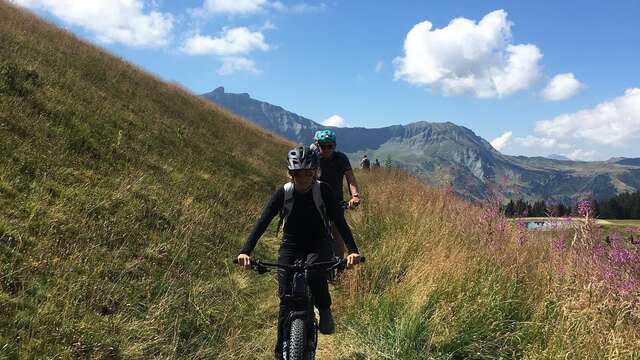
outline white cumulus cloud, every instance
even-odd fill
[[[576,149],[566,155],[569,159],[574,160],[586,161],[590,161],[594,160],[595,150],[590,150]]]
[[[567,99],[575,95],[584,87],[583,83],[576,79],[573,73],[564,73],[557,75],[551,80],[543,91],[542,94],[545,99],[551,101],[558,101]]]
[[[248,15],[270,10],[285,12],[299,13],[321,11],[327,7],[324,3],[311,5],[306,3],[295,4],[288,6],[279,1],[257,0],[205,0],[201,8],[191,10],[196,15],[216,14],[237,15]]]
[[[323,121],[322,120],[322,124],[326,126],[341,127],[347,127],[349,126],[345,119],[339,115],[333,115]]]
[[[236,28],[224,28],[219,37],[196,35],[186,39],[181,50],[185,53],[191,55],[213,55],[221,58],[222,64],[217,73],[221,75],[229,75],[238,72],[259,73],[260,71],[256,66],[254,61],[245,56],[255,51],[267,51],[270,47],[265,41],[264,35],[259,31],[252,31],[245,27],[240,27]]]
[[[493,147],[497,150],[499,151],[506,147],[508,143],[512,136],[512,131],[509,131],[504,133],[490,142]]]
[[[529,87],[540,75],[539,61],[542,57],[540,50],[533,44],[512,44],[511,22],[507,20],[507,13],[503,10],[496,10],[486,15],[478,22],[464,18],[453,19],[445,28],[433,29],[432,22],[426,21],[416,24],[408,33],[404,42],[404,56],[394,59],[395,77],[416,85],[432,87],[450,95],[471,94],[479,98],[502,97]]]
[[[249,53],[255,50],[265,51],[269,49],[269,45],[265,41],[264,35],[260,31],[253,32],[245,27],[240,27],[236,28],[230,28],[224,29],[220,37],[216,37],[197,35],[187,38],[181,50],[190,55],[209,55],[227,56],[245,54]]]
[[[268,4],[268,0],[205,0],[203,6],[205,10],[211,13],[242,14],[248,14],[262,11]]]
[[[162,47],[168,45],[174,21],[172,14],[146,9],[145,2],[140,0],[12,0],[17,4],[35,10],[43,10],[53,15],[70,25],[78,26],[95,34],[98,41],[105,43],[120,43],[135,47]]]
[[[518,144],[526,147],[543,148],[549,149],[553,148],[562,149],[567,149],[571,148],[571,145],[561,142],[554,138],[538,137],[531,135],[524,137],[518,137],[514,138],[514,142]]]
[[[594,144],[611,145],[625,145],[640,138],[640,88],[631,88],[626,90],[624,95],[602,103],[593,108],[558,116],[550,120],[538,121],[535,127],[535,131],[547,137],[558,139],[566,139],[585,140]]]
[[[290,7],[288,10],[295,13],[300,13],[317,12],[324,11],[327,7],[327,5],[323,3],[316,4],[312,5],[305,3],[300,3],[302,4],[297,4]]]
[[[216,71],[220,75],[229,75],[239,71],[251,73],[256,74],[260,72],[256,67],[254,62],[248,58],[240,57],[224,57],[222,60],[222,66]]]

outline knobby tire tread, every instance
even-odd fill
[[[306,340],[305,327],[305,323],[303,319],[297,318],[292,321],[290,330],[289,349],[289,360],[306,360],[306,353],[305,344]]]

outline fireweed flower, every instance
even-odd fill
[[[613,246],[614,242],[617,245],[623,241],[624,239],[622,234],[615,232],[617,233],[612,233],[610,236],[610,240]]]
[[[522,223],[519,227],[518,236],[518,245],[522,245],[528,241],[528,232],[527,225],[526,223]]]
[[[595,257],[600,258],[606,254],[606,252],[604,246],[601,244],[597,244],[595,245],[594,245],[591,251],[592,251],[592,255]]]
[[[615,278],[615,274],[611,271],[607,271],[605,274],[605,279],[609,281],[613,280]]]
[[[618,290],[623,293],[628,293],[632,292],[638,288],[638,281],[631,279],[632,280],[621,281],[618,285]]]
[[[590,215],[591,211],[591,202],[588,200],[579,200],[577,204],[578,213],[582,216],[586,216]]]
[[[631,261],[635,257],[634,254],[627,250],[622,248],[614,248],[609,251],[609,258],[614,266],[623,266]]]
[[[559,253],[564,251],[566,249],[565,238],[564,234],[561,234],[558,238],[554,239],[552,243],[554,251]]]
[[[444,188],[444,190],[445,194],[450,195],[451,195],[455,194],[455,190],[453,186],[454,185],[448,185],[448,186]]]

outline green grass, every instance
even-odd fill
[[[640,220],[626,220],[606,219],[597,219],[597,224],[607,225],[624,226],[640,226]]]

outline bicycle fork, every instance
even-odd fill
[[[295,319],[302,319],[306,325],[306,339],[305,344],[307,355],[306,359],[315,359],[315,354],[317,346],[318,332],[318,328],[316,322],[313,297],[307,282],[308,270],[303,273],[296,273],[293,278],[293,282],[292,293],[289,295],[285,295],[285,300],[292,310],[289,313],[285,326],[283,349],[284,360],[289,360],[289,354],[290,344],[289,344],[291,325]]]

